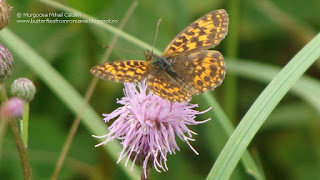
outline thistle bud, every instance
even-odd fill
[[[26,78],[18,78],[20,79],[16,79],[11,86],[11,93],[14,97],[15,96],[22,98],[28,102],[32,101],[36,92],[36,88],[33,82]]]
[[[9,50],[4,46],[0,43],[0,83],[1,83],[6,80],[9,76],[11,76],[13,68],[13,58]]]
[[[12,12],[12,8],[9,4],[8,6],[7,0],[0,0],[0,30],[7,26],[10,18],[11,10]]]

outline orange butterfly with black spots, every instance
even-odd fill
[[[118,82],[124,82],[128,83],[139,82],[145,79],[149,90],[155,94],[163,98],[173,102],[180,102],[190,100],[192,95],[199,94],[212,90],[221,84],[225,76],[225,63],[222,55],[219,51],[207,50],[219,44],[227,34],[229,22],[227,12],[223,9],[219,9],[208,13],[192,23],[173,39],[169,44],[161,56],[158,56],[149,51],[145,51],[146,61],[138,60],[122,60],[107,63],[93,67],[90,72],[96,76],[101,78]]]

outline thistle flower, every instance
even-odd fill
[[[147,179],[147,172],[152,166],[159,172],[169,170],[166,163],[167,159],[167,153],[174,154],[176,150],[180,150],[176,142],[176,136],[188,144],[191,149],[198,155],[198,153],[191,145],[188,141],[194,141],[191,135],[196,135],[196,133],[190,130],[186,125],[195,125],[206,122],[211,119],[203,121],[195,121],[194,119],[197,114],[201,114],[206,112],[211,109],[202,112],[192,109],[199,106],[196,104],[191,104],[187,102],[175,103],[163,99],[149,91],[147,93],[147,88],[144,80],[142,83],[134,84],[125,84],[124,93],[126,95],[117,102],[123,106],[118,108],[109,114],[103,114],[105,122],[109,122],[112,119],[117,118],[109,128],[109,133],[102,136],[93,136],[97,138],[106,138],[106,140],[95,147],[103,145],[115,139],[120,139],[123,149],[119,156],[118,163],[127,155],[126,166],[129,158],[133,160],[133,164],[142,165],[144,175]]]
[[[5,46],[0,43],[0,83],[4,82],[6,79],[12,75],[13,65],[14,61],[12,56],[10,52]]]
[[[11,98],[1,106],[0,111],[0,119],[4,118],[2,119],[14,118],[22,116],[23,112],[24,103],[25,103],[23,99],[17,97],[13,97]]]

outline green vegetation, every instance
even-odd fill
[[[178,33],[196,19],[210,11],[223,8],[229,12],[230,26],[229,35],[215,48],[224,54],[227,68],[226,81],[212,92],[193,97],[192,103],[200,104],[198,110],[202,111],[212,106],[212,110],[198,117],[198,121],[211,118],[210,122],[189,128],[197,132],[196,141],[191,143],[201,155],[195,155],[186,144],[178,140],[181,151],[174,155],[168,155],[168,171],[159,173],[151,169],[151,179],[237,179],[319,179],[320,159],[320,63],[319,59],[320,55],[319,15],[320,2],[309,0],[303,2],[296,0],[282,0],[275,2],[268,0],[239,2],[235,0],[225,1],[140,1],[121,29],[121,22],[133,2],[127,0],[121,1],[68,1],[64,4],[49,0],[8,2],[14,7],[8,27],[0,31],[0,42],[10,50],[14,58],[14,66],[13,75],[5,82],[7,90],[16,78],[25,77],[33,81],[37,89],[34,99],[29,105],[29,121],[28,154],[34,179],[49,179],[53,173],[63,147],[76,116],[81,116],[80,123],[57,179],[140,179],[140,169],[135,166],[131,172],[131,163],[124,167],[125,159],[116,164],[121,147],[118,140],[97,148],[93,147],[99,142],[90,135],[106,135],[108,125],[103,122],[101,113],[109,113],[118,107],[115,99],[123,97],[123,84],[99,80],[87,106],[82,106],[86,95],[95,78],[89,72],[91,67],[105,61],[128,59],[144,59],[143,51],[152,47],[158,18],[162,19],[154,52],[160,54]],[[22,179],[23,175],[17,151],[10,129],[8,128],[2,144],[0,163],[0,179]],[[44,14],[80,15],[82,17],[47,17],[51,20],[57,19],[107,20],[107,23],[23,23],[18,20],[39,19],[47,19],[42,17],[32,17],[31,13]],[[104,52],[115,46],[107,60]],[[111,42],[116,34],[118,38],[115,44]],[[111,45],[106,50],[102,45]],[[123,51],[118,49],[134,51],[134,53]]]

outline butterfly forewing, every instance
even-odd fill
[[[126,82],[128,83],[137,82],[141,81],[146,78],[147,74],[151,71],[150,64],[151,63],[147,61],[133,60],[120,60],[122,61],[117,61],[111,62],[96,66],[95,66],[89,71],[94,75],[103,79],[111,80],[117,82]]]
[[[177,57],[172,65],[172,69],[181,77],[183,77],[184,81],[194,88],[195,92],[194,94],[200,94],[210,90],[212,90],[216,87],[221,84],[225,76],[225,63],[222,54],[217,51],[203,50],[198,52],[197,52],[180,57]]]
[[[227,12],[223,9],[219,9],[221,10],[216,10],[209,13],[203,16],[191,24],[173,39],[164,51],[162,56],[166,57],[171,56],[179,56],[190,53],[200,50],[208,49],[217,45],[221,42],[227,34],[229,21]]]

